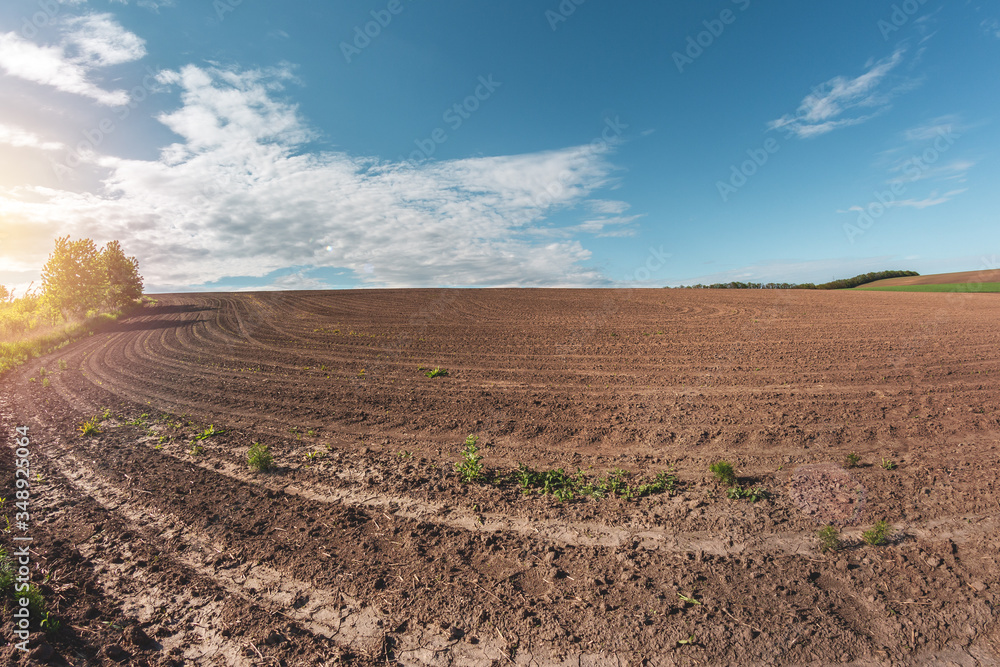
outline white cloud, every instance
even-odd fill
[[[135,61],[146,54],[143,40],[122,28],[110,14],[91,14],[87,16],[66,18],[60,23],[61,41],[58,45],[40,45],[25,39],[13,32],[0,34],[0,67],[7,75],[54,88],[63,92],[84,96],[106,106],[119,106],[128,103],[128,95],[124,90],[108,91],[95,84],[90,78],[95,68]]]
[[[967,191],[967,189],[956,189],[938,196],[937,192],[933,192],[929,197],[922,199],[913,199],[899,200],[885,204],[887,208],[896,207],[907,207],[911,208],[922,209],[946,203],[958,195]]]
[[[939,137],[952,135],[960,132],[964,132],[964,128],[960,126],[960,118],[956,115],[952,114],[939,117],[921,125],[908,129],[903,132],[904,139],[908,142],[922,142],[935,140]]]
[[[65,149],[65,145],[61,143],[57,142],[44,141],[36,135],[24,129],[0,123],[0,143],[9,145],[15,147],[26,147],[35,148],[47,151],[57,151]]]
[[[608,200],[591,200],[587,202],[588,206],[597,213],[607,215],[619,215],[625,212],[631,206],[627,203],[622,201]]]
[[[116,238],[141,260],[147,283],[173,289],[216,281],[229,276],[263,276],[288,267],[348,267],[359,282],[374,285],[589,285],[610,283],[599,271],[584,266],[591,253],[573,238],[540,240],[535,233],[552,213],[584,203],[599,189],[613,183],[609,143],[600,148],[588,145],[526,155],[474,158],[414,166],[334,152],[306,153],[301,149],[312,134],[293,106],[277,98],[290,75],[283,71],[241,71],[191,67],[161,75],[160,82],[180,87],[182,107],[159,117],[181,140],[163,149],[158,160],[127,160],[105,156],[102,193],[78,193],[38,188],[17,190],[0,199],[0,216],[101,241]],[[593,232],[624,224],[632,219],[611,216],[591,224]],[[310,285],[305,272],[293,280]]]
[[[813,92],[804,98],[794,114],[788,114],[768,123],[768,129],[782,129],[800,138],[809,138],[825,134],[837,129],[863,123],[888,109],[894,92],[885,88],[887,77],[903,60],[903,50],[897,50],[892,56],[877,62],[868,64],[866,72],[854,78],[838,76],[816,87]]]
[[[101,67],[126,63],[141,59],[146,55],[145,41],[120,26],[111,14],[103,13],[70,18],[64,24],[67,30],[64,41],[67,50],[76,52],[73,58],[76,62],[92,67]]]
[[[138,0],[135,5],[149,9],[157,13],[161,7],[165,7],[169,8],[175,6],[175,0]],[[129,4],[129,0],[111,0],[111,2],[127,5]]]

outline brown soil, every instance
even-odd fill
[[[995,283],[1000,282],[1000,270],[985,270],[963,272],[901,277],[885,279],[861,286],[864,288],[892,286],[923,285],[981,283]]]
[[[33,536],[33,574],[61,630],[31,635],[36,657],[54,664],[371,665],[870,664],[1000,664],[1000,497],[996,472],[1000,441],[1000,302],[990,295],[787,291],[388,290],[290,293],[167,295],[122,323],[0,377],[0,410],[7,447],[0,448],[0,494],[13,521],[14,427],[29,426],[32,469],[31,526],[0,534],[4,548],[22,533]],[[521,464],[598,475],[624,468],[638,481],[674,467],[678,489],[635,499],[523,495],[512,475]],[[707,469],[722,457],[733,463],[742,486],[770,492],[764,500],[731,500]],[[478,435],[487,478],[463,485],[453,467],[469,433]],[[270,445],[276,468],[261,474],[247,467],[246,451],[254,441]],[[5,611],[0,659],[25,665]],[[887,545],[866,546],[861,533],[883,518],[893,527]],[[840,529],[841,549],[822,554],[816,531],[831,522]],[[85,438],[77,428],[92,417],[101,433]],[[858,467],[844,467],[850,452],[861,457]],[[425,376],[435,366],[449,370],[445,377]]]

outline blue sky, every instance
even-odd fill
[[[594,0],[475,2],[400,0],[276,4],[241,0],[7,0],[0,12],[0,281],[23,289],[34,279],[59,234],[121,240],[127,252],[138,255],[148,288],[155,291],[413,286],[657,286],[727,281],[821,281],[879,269],[913,269],[924,273],[999,268],[1000,232],[997,216],[1000,3],[882,2],[803,3],[724,0],[696,3],[611,3]]]

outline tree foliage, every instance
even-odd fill
[[[921,275],[913,271],[908,271],[888,270],[890,271],[871,272],[846,279],[836,280],[818,285],[813,283],[748,283],[735,281],[727,283],[719,283],[708,285],[698,284],[688,288],[699,289],[816,289],[820,290],[847,289],[889,278],[916,276]]]
[[[107,277],[95,243],[90,239],[81,239],[73,242],[67,235],[56,240],[54,249],[42,271],[43,285],[43,295],[47,302],[67,316],[81,316],[100,303],[107,288]]]
[[[143,280],[138,271],[138,260],[134,257],[126,257],[119,242],[115,240],[108,243],[101,252],[101,260],[106,271],[107,285],[105,300],[106,305],[113,310],[119,310],[142,296]]]
[[[104,308],[117,311],[142,295],[142,278],[138,272],[138,263],[135,257],[126,257],[118,241],[111,241],[100,252],[92,239],[81,239],[73,241],[67,236],[56,239],[54,250],[43,269],[43,297],[49,305],[63,313],[64,317],[80,317],[89,311]]]

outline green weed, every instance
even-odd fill
[[[660,473],[651,481],[636,485],[630,483],[631,473],[620,469],[614,469],[604,477],[589,481],[582,469],[571,475],[560,469],[544,471],[535,471],[521,463],[514,477],[524,494],[534,491],[541,495],[552,495],[561,501],[571,500],[578,495],[600,499],[607,497],[630,500],[658,493],[676,493],[678,479],[671,469]]]
[[[477,447],[478,437],[471,434],[466,438],[462,452],[462,461],[455,464],[455,468],[459,474],[462,482],[467,483],[479,481],[484,477],[482,458]]]
[[[268,445],[264,445],[258,442],[253,444],[248,451],[247,458],[249,466],[259,472],[263,472],[268,470],[273,466],[274,460],[273,454],[270,450]]]
[[[881,461],[880,466],[885,470],[889,471],[893,470],[897,468],[897,464],[891,459],[884,456]]]
[[[206,429],[202,432],[194,436],[194,440],[201,441],[214,436],[223,434],[227,431],[215,429],[214,424],[212,424]]]
[[[90,437],[98,435],[102,432],[99,427],[98,417],[95,417],[82,423],[78,428],[82,435],[86,437]]]
[[[204,452],[204,447],[199,444],[193,443],[187,453],[192,456],[201,456]]]
[[[61,359],[58,361],[58,365],[59,369],[64,371],[67,370],[68,366],[67,362]]]
[[[847,455],[845,461],[845,467],[850,468],[854,468],[858,466],[861,461],[861,457],[856,453],[852,452]]]
[[[448,370],[437,367],[432,370],[425,372],[425,375],[429,378],[448,376],[449,374]]]
[[[738,485],[730,487],[727,491],[727,497],[734,500],[744,499],[748,499],[752,502],[756,502],[759,500],[764,500],[770,498],[770,493],[762,487],[742,487]]]
[[[721,460],[714,463],[710,464],[709,469],[713,474],[717,480],[726,486],[734,486],[737,482],[737,478],[733,466],[727,461]]]
[[[681,593],[678,593],[678,598],[682,601],[687,605],[701,605],[703,604],[692,596],[687,596]]]
[[[874,524],[872,528],[862,533],[862,540],[867,544],[871,546],[882,546],[886,544],[892,532],[891,526],[884,520],[880,520]]]
[[[842,545],[837,529],[834,526],[830,525],[818,531],[818,536],[820,540],[820,552],[825,553],[839,550]]]

